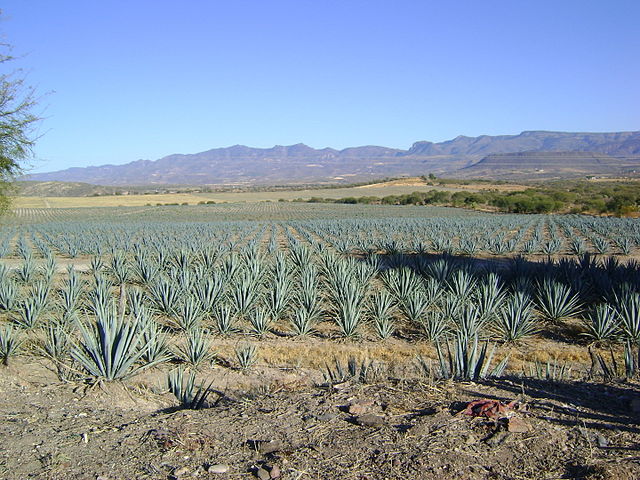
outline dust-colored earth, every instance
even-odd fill
[[[162,391],[152,371],[125,384],[88,385],[59,382],[55,376],[31,357],[22,357],[0,371],[0,479],[234,479],[243,478],[322,479],[604,479],[619,480],[640,478],[640,386],[636,383],[556,382],[514,378],[475,383],[440,383],[386,378],[372,384],[350,383],[322,385],[321,376],[307,370],[258,368],[246,374],[217,365],[208,373],[219,379],[205,409],[180,410],[174,397]],[[468,401],[485,398],[520,402],[500,419],[468,416],[461,412]]]

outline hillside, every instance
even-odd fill
[[[585,167],[581,156],[573,158],[564,153],[559,156],[557,152],[587,152],[606,155],[609,173],[616,173],[640,164],[640,132],[596,133],[576,133],[531,131],[515,135],[467,137],[463,136],[442,143],[416,142],[408,151],[376,146],[355,147],[337,150],[331,148],[315,149],[303,144],[262,149],[238,145],[226,148],[218,148],[194,154],[173,154],[155,161],[140,160],[126,164],[67,169],[62,171],[28,175],[27,180],[81,182],[103,185],[164,185],[168,184],[199,185],[209,184],[272,185],[286,183],[356,182],[378,178],[417,175],[429,173],[467,176],[472,170],[466,169],[489,155],[524,152],[554,152],[550,157],[536,157],[551,169],[550,162],[559,161],[563,163],[562,170],[570,171],[573,167],[572,162],[577,162],[576,167]],[[534,165],[536,160],[528,160],[524,157],[515,156],[505,160],[511,170],[518,170],[518,159]],[[601,161],[595,170],[578,168],[579,174],[600,174]],[[508,172],[495,172],[497,176],[504,176]]]
[[[492,154],[485,157],[476,164],[458,171],[456,176],[471,178],[507,178],[511,179],[522,178],[532,178],[569,177],[591,175],[627,175],[640,163],[627,157],[617,158],[601,153],[574,151],[559,151],[557,152],[523,152]]]

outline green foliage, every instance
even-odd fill
[[[437,205],[470,208],[483,208],[492,207],[502,212],[532,214],[541,214],[561,212],[582,213],[608,213],[620,216],[625,216],[638,211],[640,207],[640,192],[634,182],[598,183],[570,180],[559,183],[553,183],[542,186],[533,186],[521,191],[482,190],[477,192],[465,191],[452,192],[439,190],[418,191],[407,194],[391,195],[380,197],[369,196],[334,199],[315,197],[307,201],[311,203],[376,204],[389,205]],[[450,181],[439,179],[440,185],[455,184],[459,182],[454,180]],[[615,189],[610,188],[613,184]]]
[[[257,350],[255,345],[250,344],[240,347],[238,347],[235,351],[239,367],[241,370],[246,371],[250,369],[257,361]]]
[[[9,360],[17,354],[22,343],[22,339],[17,331],[13,330],[11,326],[7,326],[3,327],[0,327],[0,359],[5,366],[9,364]]]
[[[0,212],[6,210],[9,204],[7,196],[10,190],[11,183],[17,174],[21,173],[23,163],[32,157],[32,150],[35,143],[35,127],[40,118],[33,112],[37,104],[34,89],[26,85],[20,71],[0,74]],[[13,60],[10,47],[3,44],[0,54],[0,63],[5,73],[7,64]]]
[[[138,363],[146,352],[143,347],[144,327],[140,328],[135,319],[125,320],[120,318],[112,307],[97,314],[96,319],[88,325],[79,321],[80,339],[72,348],[71,355],[80,367],[90,376],[97,381],[103,380],[110,381],[126,379],[151,366],[151,363]]]

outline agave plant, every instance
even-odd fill
[[[89,324],[78,322],[80,341],[72,346],[71,355],[81,369],[96,381],[105,381],[124,380],[151,366],[150,363],[139,363],[144,354],[143,341],[143,329],[139,328],[134,318],[126,320],[117,315],[115,305],[108,309],[97,313],[95,321]]]
[[[433,310],[428,312],[422,319],[420,324],[421,326],[421,330],[426,339],[434,343],[438,342],[445,337],[449,330],[447,318],[443,312],[439,310]]]
[[[59,380],[64,381],[70,380],[73,376],[71,367],[69,365],[71,359],[70,355],[72,346],[70,339],[70,323],[64,322],[52,322],[47,325],[44,341],[40,350],[42,354],[52,362]]]
[[[186,362],[190,364],[193,368],[197,368],[207,361],[212,361],[214,357],[210,350],[211,348],[211,341],[208,337],[208,332],[201,328],[195,328],[190,330],[186,334],[186,343],[184,347],[178,351],[178,355]]]
[[[471,338],[479,336],[480,333],[486,322],[486,319],[481,316],[479,311],[475,305],[470,303],[466,304],[462,304],[455,312],[452,317],[453,324],[453,328],[457,336],[461,338]]]
[[[522,247],[522,253],[527,254],[532,254],[536,252],[540,249],[540,242],[534,239],[530,239],[530,240],[525,241]]]
[[[22,342],[20,335],[17,331],[13,330],[11,326],[6,326],[4,327],[0,327],[0,358],[5,366],[9,364],[9,360],[15,356],[19,352]]]
[[[477,307],[480,317],[484,320],[488,321],[492,319],[500,308],[505,299],[506,296],[498,276],[494,273],[490,273],[484,281],[480,282],[473,295],[473,302]]]
[[[252,310],[259,300],[260,292],[260,285],[252,279],[251,275],[245,271],[231,286],[229,293],[230,302],[233,307],[237,316],[244,317]]]
[[[144,291],[138,288],[131,288],[127,290],[127,305],[129,313],[134,317],[138,317],[142,315],[147,314],[147,307],[145,303],[146,297]]]
[[[326,382],[333,384],[342,383],[346,381],[351,381],[357,383],[367,383],[380,375],[381,371],[380,366],[371,361],[366,358],[360,361],[354,356],[350,356],[347,360],[346,366],[338,358],[334,358],[333,367],[327,363],[323,375]]]
[[[189,377],[185,379],[185,374],[183,368],[179,368],[168,372],[167,382],[169,390],[178,400],[182,408],[195,410],[203,408],[210,392],[210,388],[213,381],[206,387],[202,384],[196,387],[195,381],[196,379],[196,372],[190,372]]]
[[[221,335],[228,335],[236,331],[235,320],[233,316],[233,313],[230,307],[226,305],[221,305],[214,311],[214,318],[216,327],[218,331]]]
[[[471,297],[476,288],[476,280],[466,271],[461,269],[455,272],[448,283],[448,287],[452,295],[459,299],[460,301],[465,302]]]
[[[138,328],[142,335],[142,347],[143,353],[141,357],[142,362],[152,365],[158,365],[166,362],[170,360],[172,356],[168,342],[168,337],[162,330],[149,311],[143,307],[135,316]]]
[[[393,318],[393,314],[395,307],[392,296],[385,290],[372,296],[368,311],[370,316],[373,321],[375,331],[380,339],[386,339],[392,336],[395,330],[395,326]]]
[[[198,327],[204,314],[197,300],[190,296],[189,296],[174,309],[171,316],[179,328],[186,332]]]
[[[597,342],[604,342],[613,341],[619,336],[619,330],[617,312],[608,304],[602,303],[597,305],[589,312],[584,320],[585,326],[587,330],[584,335]]]
[[[23,263],[20,265],[16,271],[17,278],[20,283],[26,284],[30,283],[34,277],[36,271],[36,267],[35,262],[30,252],[24,259]]]
[[[149,290],[151,297],[156,309],[160,312],[167,315],[171,314],[178,304],[180,296],[180,291],[174,283],[164,276],[160,276],[156,281],[149,285]]]
[[[558,253],[562,250],[563,244],[561,240],[557,238],[551,238],[549,241],[543,242],[540,249],[543,254],[550,256]]]
[[[615,296],[614,301],[615,309],[619,318],[623,336],[627,339],[637,344],[640,344],[640,294],[635,292],[627,291]]]
[[[83,282],[75,270],[72,267],[67,269],[68,273],[67,278],[63,281],[62,288],[58,291],[59,302],[62,309],[63,315],[72,315],[77,312],[80,306],[83,289]]]
[[[563,318],[573,317],[579,313],[581,307],[578,295],[572,293],[571,289],[562,283],[548,279],[546,279],[538,286],[537,299],[537,307],[544,319],[551,321],[557,321]]]
[[[213,313],[224,292],[224,285],[220,276],[211,277],[195,282],[193,287],[193,291],[200,304],[203,311],[208,314]]]
[[[477,253],[480,249],[480,244],[478,238],[474,237],[466,237],[460,239],[458,248],[461,254],[471,256]]]
[[[89,269],[93,276],[96,277],[101,276],[104,269],[105,269],[105,265],[103,260],[101,259],[103,258],[98,255],[94,256],[93,256],[90,262],[90,267]]]
[[[138,279],[141,284],[145,285],[149,285],[153,280],[160,272],[160,268],[158,264],[150,258],[144,255],[136,256],[134,265],[133,272]]]
[[[523,339],[535,334],[538,330],[537,322],[533,310],[531,301],[526,296],[520,295],[515,295],[510,297],[499,311],[494,324],[494,328],[500,339],[506,342],[515,342]]]
[[[437,342],[436,347],[440,369],[440,376],[444,378],[453,378],[465,380],[474,380],[483,379],[489,377],[498,377],[502,375],[506,367],[508,360],[508,355],[492,369],[490,369],[495,350],[495,344],[488,354],[488,342],[485,342],[482,347],[478,350],[478,336],[471,337],[456,334],[453,347],[447,341],[446,346],[446,355],[443,353],[441,345]]]
[[[9,278],[7,277],[2,279],[0,283],[0,310],[5,311],[13,311],[19,305],[18,298],[18,290],[14,282]]]
[[[44,309],[43,305],[39,299],[32,296],[27,296],[20,304],[17,311],[16,323],[22,327],[22,328],[30,330],[38,326],[41,315]]]
[[[431,304],[429,300],[421,289],[417,289],[407,295],[407,296],[401,304],[402,311],[410,322],[415,323],[419,323]]]
[[[241,370],[246,371],[250,369],[257,361],[257,350],[255,345],[250,344],[244,346],[238,347],[235,351],[239,367]]]
[[[579,237],[572,237],[569,244],[569,249],[572,254],[578,256],[585,254],[588,250],[587,245],[583,238]]]
[[[592,238],[592,242],[597,253],[601,255],[605,255],[609,253],[611,249],[611,245],[607,239],[603,237],[596,236]]]
[[[439,282],[444,284],[448,282],[449,278],[453,273],[455,269],[453,262],[449,259],[445,258],[440,258],[434,262],[429,265],[426,269],[425,273],[430,277],[435,279]]]
[[[314,326],[319,314],[319,310],[315,309],[313,310],[309,310],[305,308],[301,308],[293,311],[289,319],[289,324],[294,335],[301,336],[311,335],[314,331]]]
[[[625,236],[626,237],[620,237],[615,240],[616,247],[617,246],[620,250],[621,254],[626,256],[630,255],[633,249],[634,245],[632,241],[632,240]]]
[[[51,285],[54,277],[57,271],[57,264],[55,258],[53,254],[49,252],[45,258],[45,263],[42,269],[43,278],[46,284]]]
[[[399,269],[387,270],[383,276],[383,281],[387,289],[395,298],[399,302],[404,302],[407,297],[413,292],[420,288],[421,284],[420,279],[409,267],[404,267]]]
[[[360,287],[354,282],[348,282],[341,294],[335,309],[335,321],[339,328],[341,333],[344,337],[351,338],[357,335],[361,319],[362,310],[362,306],[364,299],[364,295]]]
[[[110,267],[111,273],[115,279],[117,286],[128,282],[131,276],[131,268],[128,262],[125,254],[121,251],[116,251],[112,258]]]
[[[268,333],[270,327],[272,323],[272,320],[269,315],[268,311],[264,308],[256,308],[250,313],[248,317],[251,328],[251,332],[256,335],[260,337]]]

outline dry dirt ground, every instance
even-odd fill
[[[560,383],[536,380],[504,379],[481,383],[436,383],[390,380],[372,384],[319,385],[318,376],[306,371],[277,372],[259,368],[247,374],[234,372],[225,390],[210,394],[208,408],[197,410],[178,410],[176,400],[149,381],[136,378],[123,385],[93,386],[61,383],[47,370],[30,358],[19,358],[10,366],[0,368],[0,475],[1,479],[252,479],[256,478],[309,479],[600,479],[623,480],[640,478],[640,386],[636,383]],[[485,398],[519,402],[518,407],[498,415],[498,420],[459,413],[469,401]],[[216,366],[213,372],[231,370]]]

